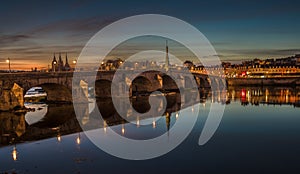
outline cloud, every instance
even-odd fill
[[[101,28],[114,21],[114,18],[109,17],[104,19],[99,16],[95,16],[93,17],[77,19],[61,20],[50,23],[49,24],[33,28],[30,29],[21,33],[17,33],[7,34],[0,33],[0,51],[1,59],[5,60],[8,57],[12,57],[15,61],[24,63],[32,61],[47,64],[50,58],[52,58],[53,52],[68,52],[70,57],[78,56],[81,50],[90,37]]]
[[[1,47],[12,44],[13,43],[24,40],[32,38],[31,37],[31,36],[23,34],[14,34],[6,35],[0,34],[0,45]]]
[[[82,33],[90,33],[95,34],[93,33],[99,30],[105,26],[111,23],[117,19],[113,17],[94,16],[92,17],[77,19],[69,19],[56,21],[49,24],[34,28],[31,31],[27,32],[33,35],[49,34],[50,33],[63,32],[67,34],[69,33],[71,34],[75,34],[79,32]]]
[[[237,54],[248,55],[252,55],[271,56],[280,56],[287,55],[285,56],[292,55],[296,54],[300,52],[300,49],[242,49],[240,50],[229,50],[227,51],[233,53]]]

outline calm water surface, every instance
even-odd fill
[[[251,88],[230,88],[226,91],[213,93],[209,92],[201,94],[202,100],[199,104],[182,108],[183,114],[177,115],[176,110],[178,103],[173,103],[168,106],[169,113],[156,121],[154,125],[145,126],[126,123],[117,116],[109,101],[97,101],[98,105],[104,105],[107,110],[101,112],[108,124],[121,135],[137,139],[146,139],[158,136],[166,132],[176,121],[176,116],[187,120],[195,107],[200,107],[200,113],[196,124],[192,132],[184,142],[168,154],[154,159],[142,161],[133,161],[120,159],[112,156],[99,149],[89,141],[81,130],[71,105],[38,105],[36,112],[16,115],[14,114],[0,113],[1,124],[0,172],[33,173],[119,173],[201,173],[213,172],[218,173],[224,172],[239,173],[300,173],[300,116],[299,112],[300,90],[296,88],[255,88]],[[211,140],[203,146],[198,146],[198,140],[209,111],[211,102],[218,102],[226,104],[224,115],[221,123],[217,131]],[[146,112],[147,106],[143,100],[137,100],[132,104],[138,107],[144,106]],[[139,122],[156,120],[156,116],[139,120]],[[167,102],[176,101],[176,97],[171,96]],[[90,119],[81,119],[88,124],[92,119],[92,115]],[[103,142],[107,138],[103,137]]]

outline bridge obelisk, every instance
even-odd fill
[[[168,49],[168,40],[166,40],[166,52],[165,65],[165,70],[168,71],[169,69],[169,62]]]

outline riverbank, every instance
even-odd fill
[[[289,77],[270,77],[258,78],[260,77],[252,78],[254,77],[248,78],[226,78],[228,86],[259,86],[257,85],[264,86],[300,86],[300,77],[291,77],[287,76]]]

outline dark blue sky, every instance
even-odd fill
[[[13,1],[1,2],[0,11],[0,20],[1,24],[0,29],[0,67],[5,66],[4,62],[7,57],[14,59],[14,65],[16,68],[23,67],[27,68],[34,65],[46,67],[52,57],[53,52],[68,51],[71,59],[75,59],[78,55],[85,44],[94,34],[104,26],[119,19],[133,15],[149,13],[163,14],[173,16],[186,21],[198,28],[210,41],[220,56],[221,59],[231,61],[245,59],[288,56],[300,52],[300,44],[299,1],[251,1],[247,2],[239,1],[154,1],[145,1],[141,0],[137,1],[117,1],[113,0],[91,1],[77,0],[79,1],[66,1],[62,2],[58,1]]]

